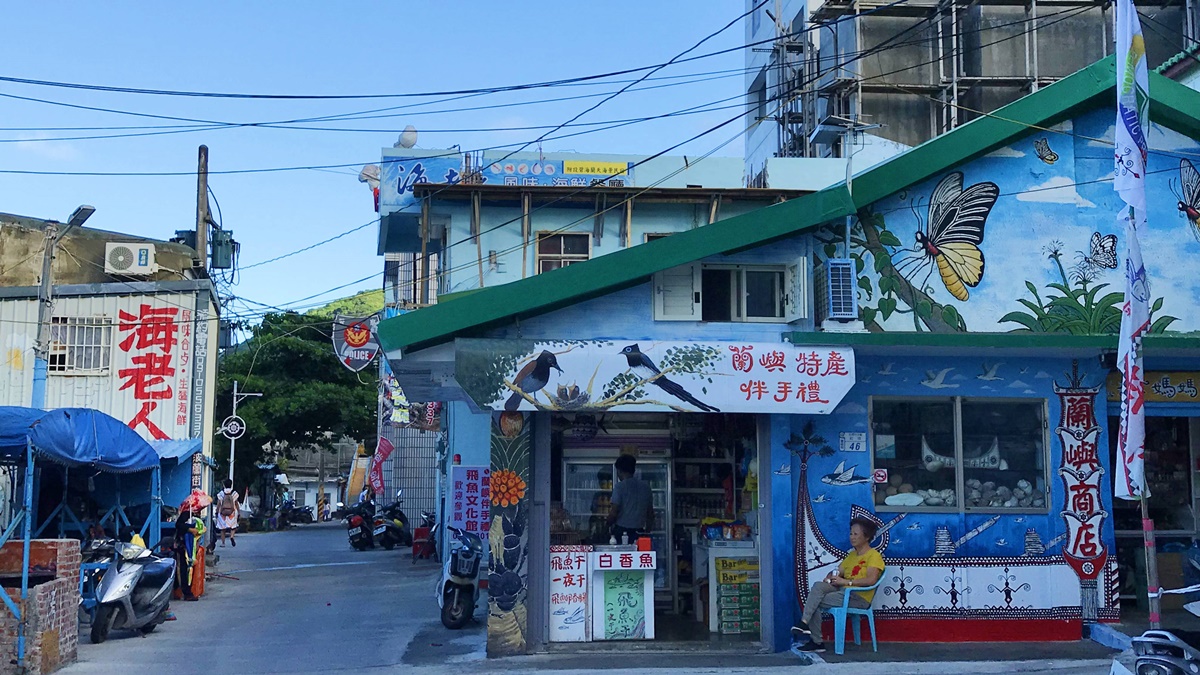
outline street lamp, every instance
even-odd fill
[[[34,375],[31,400],[31,408],[44,410],[46,401],[46,388],[51,321],[53,310],[52,288],[52,264],[57,246],[70,230],[83,224],[95,211],[95,207],[88,205],[81,205],[71,214],[66,225],[60,228],[60,223],[53,221],[48,222],[45,228],[45,243],[41,281],[39,292],[37,339],[35,346]]]

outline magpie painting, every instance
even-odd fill
[[[719,412],[719,409],[700,401],[679,384],[662,375],[660,370],[651,359],[640,351],[639,345],[635,343],[624,348],[620,353],[626,356],[629,368],[637,375],[650,384],[660,388],[667,393],[705,412]]]
[[[513,380],[514,386],[532,397],[548,384],[551,368],[563,372],[557,361],[556,357],[552,352],[544,350],[536,358],[525,365],[516,375]],[[514,392],[507,400],[505,404],[505,410],[514,411],[518,409],[523,398],[519,392]]]

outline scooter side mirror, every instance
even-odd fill
[[[398,500],[402,498],[403,494],[403,489],[399,489],[396,494],[396,499]]]
[[[336,503],[337,508],[339,508],[339,509],[344,507],[344,503],[340,501]]]

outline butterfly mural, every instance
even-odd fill
[[[1035,151],[1039,159],[1048,165],[1052,165],[1059,159],[1059,155],[1052,150],[1049,146],[1048,139],[1043,138],[1034,140]]]
[[[1114,234],[1102,235],[1098,232],[1094,232],[1091,238],[1089,254],[1078,253],[1078,260],[1081,265],[1088,265],[1095,268],[1110,269],[1116,269],[1118,265],[1118,258],[1116,250],[1117,238]]]
[[[1193,234],[1200,238],[1200,173],[1188,159],[1180,159],[1180,178],[1179,189],[1176,193],[1178,200],[1177,209],[1185,215],[1192,226]]]
[[[980,247],[983,241],[985,223],[999,195],[998,185],[991,182],[981,182],[964,189],[964,175],[960,172],[953,172],[942,178],[931,195],[928,207],[928,216],[923,227],[919,221],[915,235],[916,245],[910,252],[915,253],[896,265],[897,271],[912,283],[924,272],[919,288],[924,288],[935,266],[945,287],[953,297],[961,301],[968,301],[970,288],[978,286],[983,276],[985,264],[984,254]]]

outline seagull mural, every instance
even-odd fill
[[[812,503],[825,503],[831,501],[827,493],[823,493],[818,495],[812,499]]]
[[[848,469],[845,468],[845,461],[841,461],[837,466],[833,472],[821,477],[822,482],[836,487],[867,483],[870,481],[870,477],[854,475],[858,465],[853,466]]]
[[[983,372],[979,375],[976,376],[977,379],[985,381],[993,381],[1002,380],[1004,379],[996,375],[999,368],[1004,363],[997,363],[990,366],[986,363],[984,363],[982,368]]]
[[[926,379],[919,383],[932,389],[959,388],[958,384],[949,383],[945,382],[947,375],[955,369],[951,367],[940,370],[936,373],[931,370],[926,372]]]
[[[877,374],[883,376],[889,376],[898,374],[897,371],[893,370],[894,362],[890,362],[885,365],[883,369],[879,370]]]
[[[773,472],[774,475],[787,476],[791,474],[791,465],[788,463],[783,463],[780,467]]]

